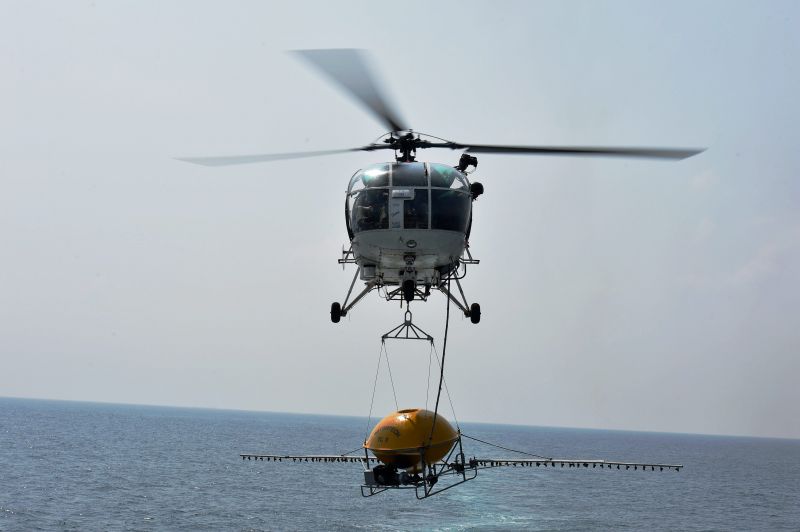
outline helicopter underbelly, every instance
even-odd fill
[[[380,230],[363,231],[356,234],[351,242],[355,260],[362,268],[362,279],[368,280],[381,275],[385,283],[397,283],[404,278],[404,273],[409,265],[408,260],[413,256],[412,266],[417,279],[430,283],[438,278],[437,268],[450,265],[458,261],[465,249],[466,239],[464,233],[456,231],[417,229],[388,229]]]

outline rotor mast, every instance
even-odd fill
[[[413,131],[408,131],[406,134],[395,137],[394,132],[391,132],[387,138],[383,140],[395,150],[395,157],[397,162],[414,162],[416,157],[416,152],[417,146],[420,141],[419,136],[415,137]]]

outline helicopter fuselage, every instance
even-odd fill
[[[345,214],[353,261],[359,266],[361,280],[384,285],[398,285],[410,280],[416,285],[435,286],[444,277],[455,269],[466,249],[472,214],[472,197],[467,176],[454,167],[437,163],[411,162],[394,162],[370,166],[355,173],[348,188]]]

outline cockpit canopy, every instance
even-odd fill
[[[471,210],[471,199],[469,185],[465,175],[453,167],[444,164],[416,162],[404,163],[399,162],[373,165],[354,173],[348,188],[348,212],[350,228],[353,232],[381,229],[434,229],[466,232]]]

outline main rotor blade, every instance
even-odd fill
[[[434,144],[430,147],[449,147],[453,149],[461,149],[473,153],[520,154],[545,155],[596,156],[636,158],[670,159],[681,160],[702,153],[706,149],[684,148],[621,147],[590,147],[568,146],[516,146],[453,143]]]
[[[372,151],[380,149],[390,149],[390,146],[374,145],[363,146],[363,147],[333,150],[313,151],[298,152],[271,154],[261,154],[230,156],[200,157],[179,158],[176,160],[207,166],[224,166],[281,160],[303,158],[329,155],[360,151]]]
[[[382,92],[362,52],[354,49],[323,49],[319,50],[299,50],[291,52],[303,58],[325,74],[343,89],[347,93],[366,107],[384,124],[392,131],[400,131],[408,129],[396,111]]]

